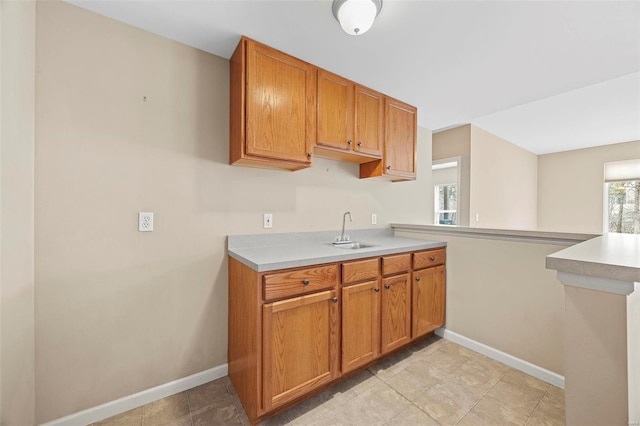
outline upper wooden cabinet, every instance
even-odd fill
[[[383,160],[360,165],[360,178],[377,177],[383,177],[394,181],[411,180],[416,179],[416,152],[417,130],[417,108],[392,98],[385,97],[385,124],[384,155]]]
[[[230,163],[247,166],[293,170],[309,167],[312,163],[312,150],[316,127],[316,70],[314,66],[247,38],[243,37],[231,58],[230,69]]]
[[[384,96],[379,93],[339,76],[319,68],[317,84],[317,127],[315,152],[318,156],[358,163],[369,162],[382,157],[383,128],[384,112]]]

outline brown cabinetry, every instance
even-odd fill
[[[416,265],[426,268],[413,271],[412,318],[412,336],[415,338],[425,335],[444,325],[445,319],[445,262],[444,250],[434,250],[414,254],[414,270]],[[438,266],[432,266],[428,261]],[[420,262],[422,258],[427,262]]]
[[[360,178],[383,177],[394,181],[411,180],[416,179],[416,152],[417,130],[417,108],[394,99],[387,97],[385,101],[385,128],[383,160],[362,164],[360,165]]]
[[[229,376],[252,424],[340,379],[341,375],[370,365],[383,355],[405,346],[415,339],[431,332],[444,324],[445,272],[445,248],[416,252],[408,252],[385,256],[265,272],[257,272],[234,258],[229,257]]]
[[[309,295],[305,295],[263,305],[263,409],[267,411],[293,400],[326,383],[330,382],[338,376],[338,343],[339,305],[336,291],[332,290]]]
[[[316,82],[316,70],[314,66],[247,38],[243,37],[231,58],[230,65],[230,164],[289,170],[296,170],[310,166],[312,161],[312,147],[315,134]]]
[[[317,84],[317,127],[315,152],[318,156],[359,163],[371,161],[382,157],[384,98],[381,94],[344,78],[319,68]]]

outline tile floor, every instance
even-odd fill
[[[278,415],[263,422],[264,426],[281,425],[417,425],[491,425],[564,425],[564,394],[562,390],[453,343],[434,336],[373,366]],[[249,425],[248,421],[228,377],[220,379],[163,399],[97,423],[94,425],[124,426],[175,425],[204,426]]]

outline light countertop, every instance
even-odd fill
[[[352,241],[372,246],[356,250],[339,248],[332,245],[335,237],[339,232],[334,231],[276,234],[238,235],[228,236],[227,245],[227,254],[258,272],[290,268],[394,254],[403,252],[446,247],[446,242],[440,241],[395,237],[392,228],[382,229],[352,230],[348,231]]]
[[[616,234],[610,233],[572,246],[550,255],[546,259],[546,268],[562,272],[604,278],[614,280],[633,282],[640,282],[640,235],[628,234]]]

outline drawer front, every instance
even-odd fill
[[[405,254],[396,255],[390,256],[386,256],[382,258],[382,273],[384,276],[406,272],[411,268],[411,256],[410,252]]]
[[[342,283],[345,284],[353,283],[368,280],[377,279],[379,272],[379,258],[367,260],[343,263],[342,268]]]
[[[413,260],[413,269],[420,269],[427,268],[433,266],[444,264],[446,260],[446,249],[438,249],[436,250],[432,250],[414,253]]]
[[[333,288],[337,283],[337,265],[329,265],[266,275],[263,277],[264,289],[264,301],[290,297],[313,292],[319,290]]]

